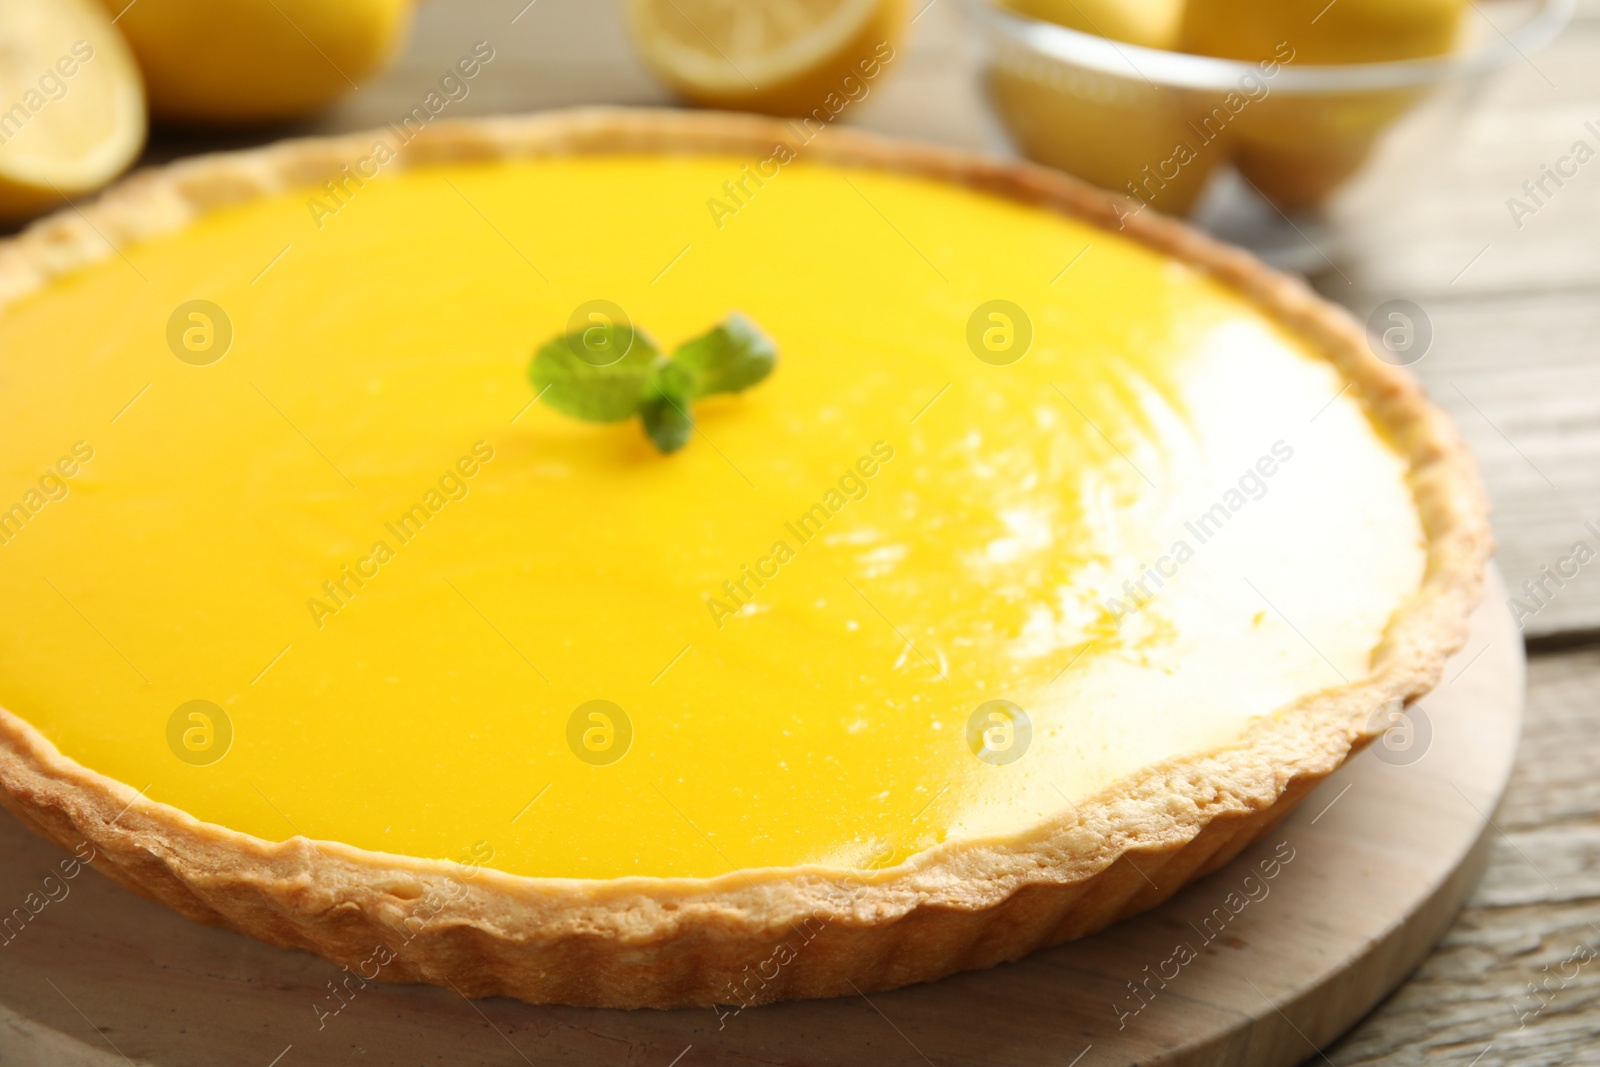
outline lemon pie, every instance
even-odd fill
[[[1377,359],[1348,317],[1249,257],[1047,170],[832,130],[721,115],[590,111],[432,127],[403,146],[386,132],[196,159],[147,173],[0,246],[0,596],[0,800],[23,821],[66,847],[90,846],[102,872],[194,918],[321,954],[368,979],[449,983],[465,994],[611,1006],[735,1005],[883,989],[1012,959],[1150,907],[1235,854],[1430,686],[1463,634],[1489,549],[1483,496],[1453,428],[1404,372]],[[669,352],[724,320],[755,324],[776,356],[760,385],[696,401],[692,435],[667,454],[631,425],[582,422],[555,408],[528,382],[529,357],[549,337],[604,321]]]

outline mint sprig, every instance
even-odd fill
[[[744,316],[734,313],[709,331],[680,345],[668,359],[644,333],[628,325],[593,326],[583,332],[556,336],[538,348],[529,366],[530,380],[548,405],[571,417],[594,422],[621,422],[638,414],[647,436],[663,454],[680,450],[694,433],[692,401],[712,394],[741,392],[765,379],[774,368],[778,354],[771,340]]]

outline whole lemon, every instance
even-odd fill
[[[1293,66],[1350,64],[1406,60],[1444,54],[1456,46],[1467,0],[1251,0],[1188,0],[1180,36],[1181,48],[1195,53],[1259,62],[1272,55]],[[1353,90],[1342,92],[1297,93],[1272,87],[1269,94],[1253,102],[1232,126],[1232,163],[1250,184],[1285,211],[1319,206],[1364,166],[1385,130],[1420,98],[1422,89]]]
[[[134,0],[103,0],[130,44],[143,73],[152,114],[161,119],[196,124],[278,122],[311,114],[354,89],[386,64],[402,43],[409,25],[412,0]]]
[[[1260,61],[1272,55],[1282,42],[1294,51],[1296,64],[1339,64],[1401,60],[1442,54],[1454,48],[1467,0],[1297,0],[1187,0],[1178,43],[1182,51],[1227,58]]]
[[[1003,6],[1034,18],[1052,22],[1080,31],[1151,48],[1171,50],[1177,47],[1184,0],[1004,0]]]

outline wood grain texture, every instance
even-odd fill
[[[1157,1061],[1176,1067],[1290,1067],[1345,1030],[1416,966],[1452,921],[1488,856],[1492,833],[1485,821],[1509,779],[1520,721],[1521,647],[1501,604],[1489,602],[1477,615],[1472,636],[1418,715],[1432,727],[1402,759],[1378,746],[1355,757],[1234,861],[1154,910],[1096,935],[1011,964],[885,993],[735,1010],[627,1011],[533,1006],[507,1000],[464,1001],[447,989],[356,982],[330,993],[342,972],[320,959],[193,924],[90,873],[79,873],[0,947],[0,1061],[20,1067],[104,1067],[128,1059],[167,1067],[260,1061],[284,1051],[283,1067],[441,1063],[574,1063],[667,1064],[687,1049],[684,1067],[724,1065],[927,1064],[942,1067],[1120,1067]],[[0,815],[0,902],[15,901],[38,889],[64,854]],[[246,1061],[229,1053],[248,1044],[260,1052]]]
[[[1335,204],[1325,232],[1334,235],[1333,268],[1319,272],[1314,281],[1323,293],[1365,317],[1384,301],[1400,298],[1418,303],[1433,324],[1434,346],[1415,368],[1432,395],[1455,415],[1480,460],[1495,504],[1500,565],[1514,591],[1569,554],[1579,538],[1600,552],[1600,537],[1584,528],[1586,521],[1600,523],[1600,278],[1600,160],[1591,161],[1539,203],[1522,189],[1581,142],[1600,153],[1600,3],[1588,0],[1561,39],[1493,77],[1475,99],[1455,101],[1417,123],[1411,144],[1392,145],[1373,170]],[[1532,638],[1600,627],[1600,565],[1557,588],[1525,626]],[[1537,211],[1515,217],[1507,203],[1514,197]]]
[[[1457,414],[1482,463],[1496,504],[1501,565],[1514,587],[1566,553],[1587,519],[1600,520],[1600,249],[1600,159],[1591,164],[1518,229],[1505,201],[1600,117],[1600,0],[1585,0],[1576,23],[1559,42],[1494,80],[1452,131],[1380,157],[1379,170],[1338,204],[1327,232],[1339,237],[1328,249],[1338,267],[1315,278],[1324,293],[1363,316],[1388,298],[1418,301],[1435,322],[1436,346],[1416,368],[1435,396]],[[1594,774],[1600,653],[1584,650],[1539,658],[1532,663],[1527,724],[1517,772],[1490,847],[1488,873],[1466,912],[1410,983],[1325,1054],[1332,1063],[1445,1067],[1520,1065],[1600,1064],[1600,960],[1583,967],[1530,1019],[1527,983],[1548,981],[1578,945],[1600,950],[1600,834],[1600,775]],[[442,0],[420,8],[417,31],[400,66],[313,125],[221,136],[159,131],[146,159],[159,162],[192,151],[261,143],[285,134],[356,129],[383,123],[407,108],[472,41],[491,40],[498,56],[456,113],[482,114],[593,102],[656,104],[669,99],[632,58],[611,0]],[[972,77],[980,59],[954,0],[936,0],[919,19],[896,72],[851,121],[886,132],[988,151],[1007,151]],[[402,1046],[415,1027],[467,1024],[475,1029],[446,1062],[483,1062],[495,1045],[508,1063],[522,1063],[509,1044],[564,1032],[575,1062],[665,1064],[695,1037],[666,1052],[575,1023],[525,1031],[493,1004],[482,1015],[442,991],[410,1019],[373,1014]],[[0,1064],[58,1063],[87,1037],[86,1022],[58,1000],[54,1026],[22,1032],[0,1008]],[[1600,630],[1600,566],[1591,566],[1530,622],[1528,633],[1550,643]],[[156,975],[174,969],[190,939],[210,934],[184,923],[158,921],[146,957]],[[236,1004],[263,993],[247,941],[210,976]],[[922,1063],[870,1007],[859,1001],[849,1010],[880,1026],[881,1037],[843,1062]],[[1016,1023],[1076,1055],[1071,1033],[1048,1014]],[[239,1034],[250,1047],[227,1061],[266,1064],[279,1052],[264,1035]],[[177,1002],[162,1011],[201,1040],[215,1022]],[[974,1016],[1006,1017],[1008,987],[974,999]],[[74,904],[93,909],[115,888],[86,880]],[[335,1032],[352,1062],[371,1061],[372,1047]],[[139,1028],[119,1021],[106,1036],[119,1043]],[[826,1046],[826,1032],[797,1037],[799,1048]],[[290,984],[317,985],[310,959]],[[90,956],[108,947],[91,934],[78,946]],[[105,1047],[106,1063],[125,1062]]]
[[[1336,1067],[1360,1064],[1466,1066],[1487,1049],[1479,1067],[1600,1064],[1600,777],[1595,772],[1595,738],[1600,735],[1600,703],[1594,696],[1600,673],[1600,651],[1591,649],[1536,658],[1529,665],[1529,693],[1521,755],[1493,834],[1488,872],[1456,924],[1416,975],[1358,1028],[1326,1053]]]

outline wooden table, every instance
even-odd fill
[[[1497,509],[1500,565],[1513,591],[1568,554],[1576,540],[1600,543],[1582,524],[1600,515],[1600,160],[1589,163],[1518,229],[1505,201],[1581,138],[1599,149],[1600,107],[1600,0],[1585,0],[1575,23],[1556,44],[1496,76],[1453,132],[1423,155],[1396,153],[1340,202],[1316,230],[1315,285],[1362,316],[1389,298],[1414,300],[1432,320],[1436,340],[1416,370],[1439,401],[1454,412],[1481,460]],[[1600,781],[1593,765],[1600,710],[1600,566],[1599,560],[1561,588],[1525,623],[1531,660],[1525,738],[1487,874],[1459,921],[1413,979],[1347,1036],[1311,1059],[1328,1063],[1472,1065],[1600,1063]],[[601,0],[455,0],[425,6],[402,63],[311,126],[220,138],[159,132],[147,156],[156,162],[199,149],[249,144],[287,134],[380,126],[410,109],[458,56],[482,39],[496,48],[496,58],[452,112],[460,116],[594,103],[659,104],[670,100],[632,57],[614,3]],[[854,121],[881,131],[999,153],[1010,151],[977,86],[979,54],[957,0],[935,0],[919,14],[896,76],[882,84]]]

